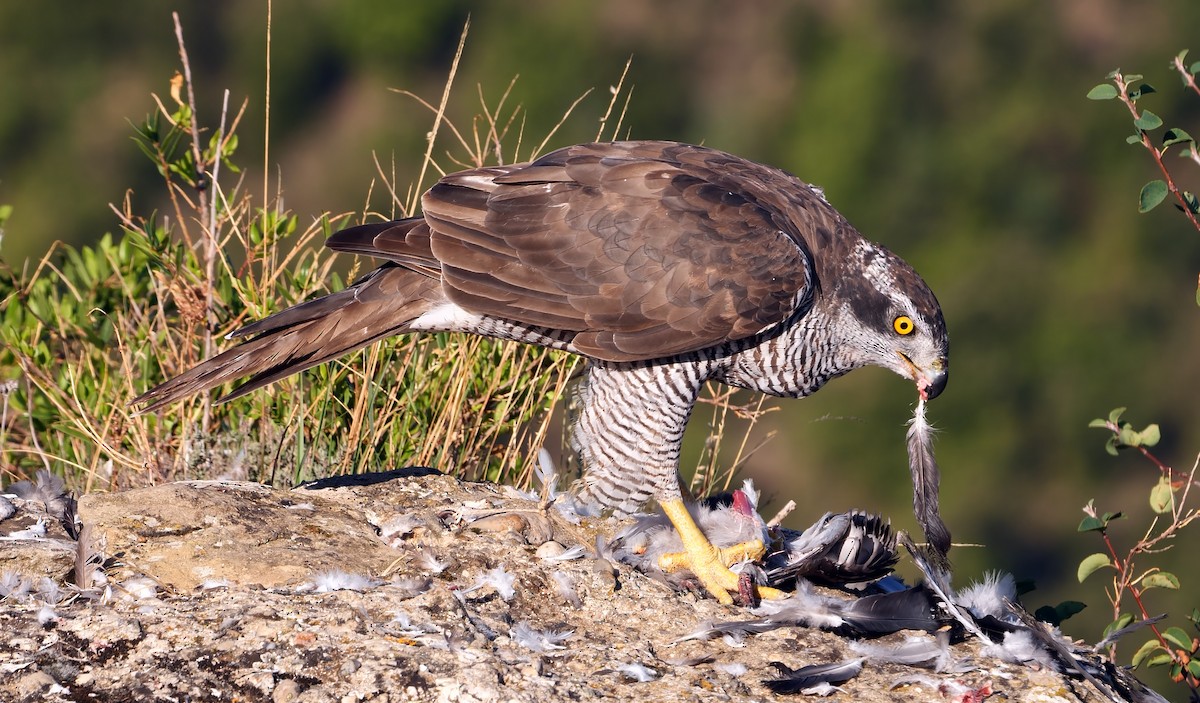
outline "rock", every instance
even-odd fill
[[[277,682],[272,693],[272,703],[292,703],[298,699],[300,694],[300,686],[294,679],[284,679]]]
[[[34,699],[57,683],[51,676],[41,671],[33,671],[17,678],[13,685],[14,700]]]
[[[321,482],[289,491],[231,482],[185,482],[79,499],[80,516],[105,542],[107,584],[136,583],[143,598],[121,598],[116,587],[55,603],[58,618],[43,627],[36,617],[43,604],[34,593],[5,601],[0,615],[0,700],[270,700],[276,703],[350,700],[429,701],[658,700],[745,701],[774,699],[762,680],[776,677],[773,660],[794,668],[853,657],[845,640],[829,632],[797,628],[776,630],[735,642],[676,641],[705,622],[746,618],[745,610],[682,594],[628,567],[601,559],[542,560],[538,544],[593,545],[598,530],[609,536],[619,527],[612,519],[574,525],[490,484],[469,484],[435,472],[397,472]],[[987,659],[974,671],[946,676],[920,671],[928,680],[950,680],[978,691],[989,685],[1012,701],[1074,701],[1088,686],[1053,673]],[[890,690],[913,669],[891,665],[866,667],[860,676],[842,685],[849,701],[929,701],[939,695],[923,683]],[[0,568],[24,568],[21,553],[38,547],[27,540],[0,544]],[[513,532],[475,529],[482,514],[517,515],[524,526]],[[498,568],[515,577],[508,601],[494,588],[469,589]],[[554,583],[569,579],[580,606],[567,606]],[[321,574],[341,589],[317,592],[312,583]],[[956,656],[979,656],[976,644],[955,645]],[[380,524],[400,525],[385,538],[377,530]]]

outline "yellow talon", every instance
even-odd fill
[[[765,552],[765,547],[759,539],[719,549],[712,544],[695,523],[682,500],[662,501],[662,508],[680,535],[684,548],[683,552],[662,555],[658,563],[666,573],[686,569],[693,573],[709,593],[722,604],[733,604],[731,593],[739,591],[739,576],[730,570],[728,566],[747,560],[758,560]],[[773,588],[760,586],[756,589],[762,599],[783,599],[788,594]]]

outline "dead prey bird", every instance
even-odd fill
[[[148,412],[187,396],[242,377],[248,378],[226,400],[392,335],[412,332],[459,331],[567,350],[591,360],[571,441],[586,470],[579,497],[615,511],[632,512],[651,499],[657,500],[682,537],[685,553],[669,562],[690,569],[718,600],[728,603],[739,582],[728,563],[761,555],[762,543],[718,551],[697,527],[683,503],[677,471],[684,428],[703,383],[712,380],[781,397],[807,397],[833,378],[869,364],[884,367],[914,382],[922,399],[940,395],[948,379],[948,341],[942,311],[933,293],[915,271],[892,252],[863,238],[813,187],[782,171],[709,148],[653,140],[576,145],[555,151],[529,163],[473,169],[445,176],[422,197],[422,216],[354,227],[330,236],[329,247],[386,261],[345,290],[289,308],[228,335],[245,341],[135,399]],[[917,510],[928,539],[944,553],[950,540],[927,490]]]

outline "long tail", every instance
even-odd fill
[[[228,401],[290,375],[358,349],[380,339],[406,331],[408,324],[443,300],[439,280],[389,262],[342,291],[289,308],[234,332],[229,337],[252,337],[245,342],[201,363],[188,371],[142,394],[133,401],[133,405],[145,405],[139,413],[151,412],[184,398],[231,381],[249,376],[248,380],[217,402]]]

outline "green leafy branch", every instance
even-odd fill
[[[1127,593],[1133,600],[1143,620],[1152,619],[1144,601],[1146,592],[1154,588],[1181,589],[1180,580],[1176,575],[1156,567],[1141,569],[1135,564],[1140,557],[1160,553],[1172,547],[1169,543],[1179,531],[1200,516],[1200,510],[1186,507],[1190,489],[1197,484],[1195,478],[1200,456],[1188,475],[1176,471],[1156,456],[1150,449],[1158,444],[1162,435],[1157,425],[1152,424],[1139,431],[1120,419],[1126,408],[1117,408],[1105,419],[1095,419],[1088,425],[1111,432],[1104,448],[1113,456],[1125,449],[1135,449],[1159,468],[1160,477],[1148,496],[1154,516],[1148,529],[1127,552],[1121,555],[1110,534],[1110,524],[1124,516],[1119,512],[1099,512],[1091,500],[1083,509],[1085,516],[1078,528],[1078,532],[1098,532],[1106,551],[1093,553],[1080,562],[1077,573],[1080,583],[1101,569],[1110,568],[1114,571],[1111,588],[1105,591],[1113,609],[1114,620],[1105,630],[1105,636],[1130,625],[1134,618],[1133,614],[1121,611]],[[1177,625],[1160,629],[1152,621],[1149,626],[1155,636],[1143,644],[1132,657],[1132,665],[1152,667],[1169,665],[1172,680],[1184,683],[1195,692],[1200,686],[1200,640]],[[1200,634],[1200,610],[1194,609],[1188,618],[1193,630]],[[1115,645],[1110,645],[1109,656],[1115,656]]]
[[[1153,158],[1162,176],[1145,184],[1139,193],[1139,212],[1148,212],[1163,202],[1169,194],[1175,197],[1178,207],[1187,217],[1195,229],[1200,233],[1200,201],[1194,193],[1179,188],[1163,157],[1177,145],[1179,154],[1200,164],[1200,153],[1192,136],[1180,127],[1167,128],[1160,137],[1160,145],[1156,146],[1152,134],[1164,125],[1163,119],[1150,110],[1138,108],[1138,101],[1145,96],[1157,92],[1153,85],[1143,82],[1140,74],[1123,74],[1119,69],[1112,72],[1106,78],[1112,82],[1096,85],[1086,96],[1093,100],[1107,100],[1118,99],[1125,105],[1133,120],[1135,132],[1125,140],[1130,144],[1141,144]],[[1200,71],[1200,61],[1185,67],[1186,50],[1176,56],[1172,65],[1181,75],[1185,85],[1200,94],[1194,75]]]

